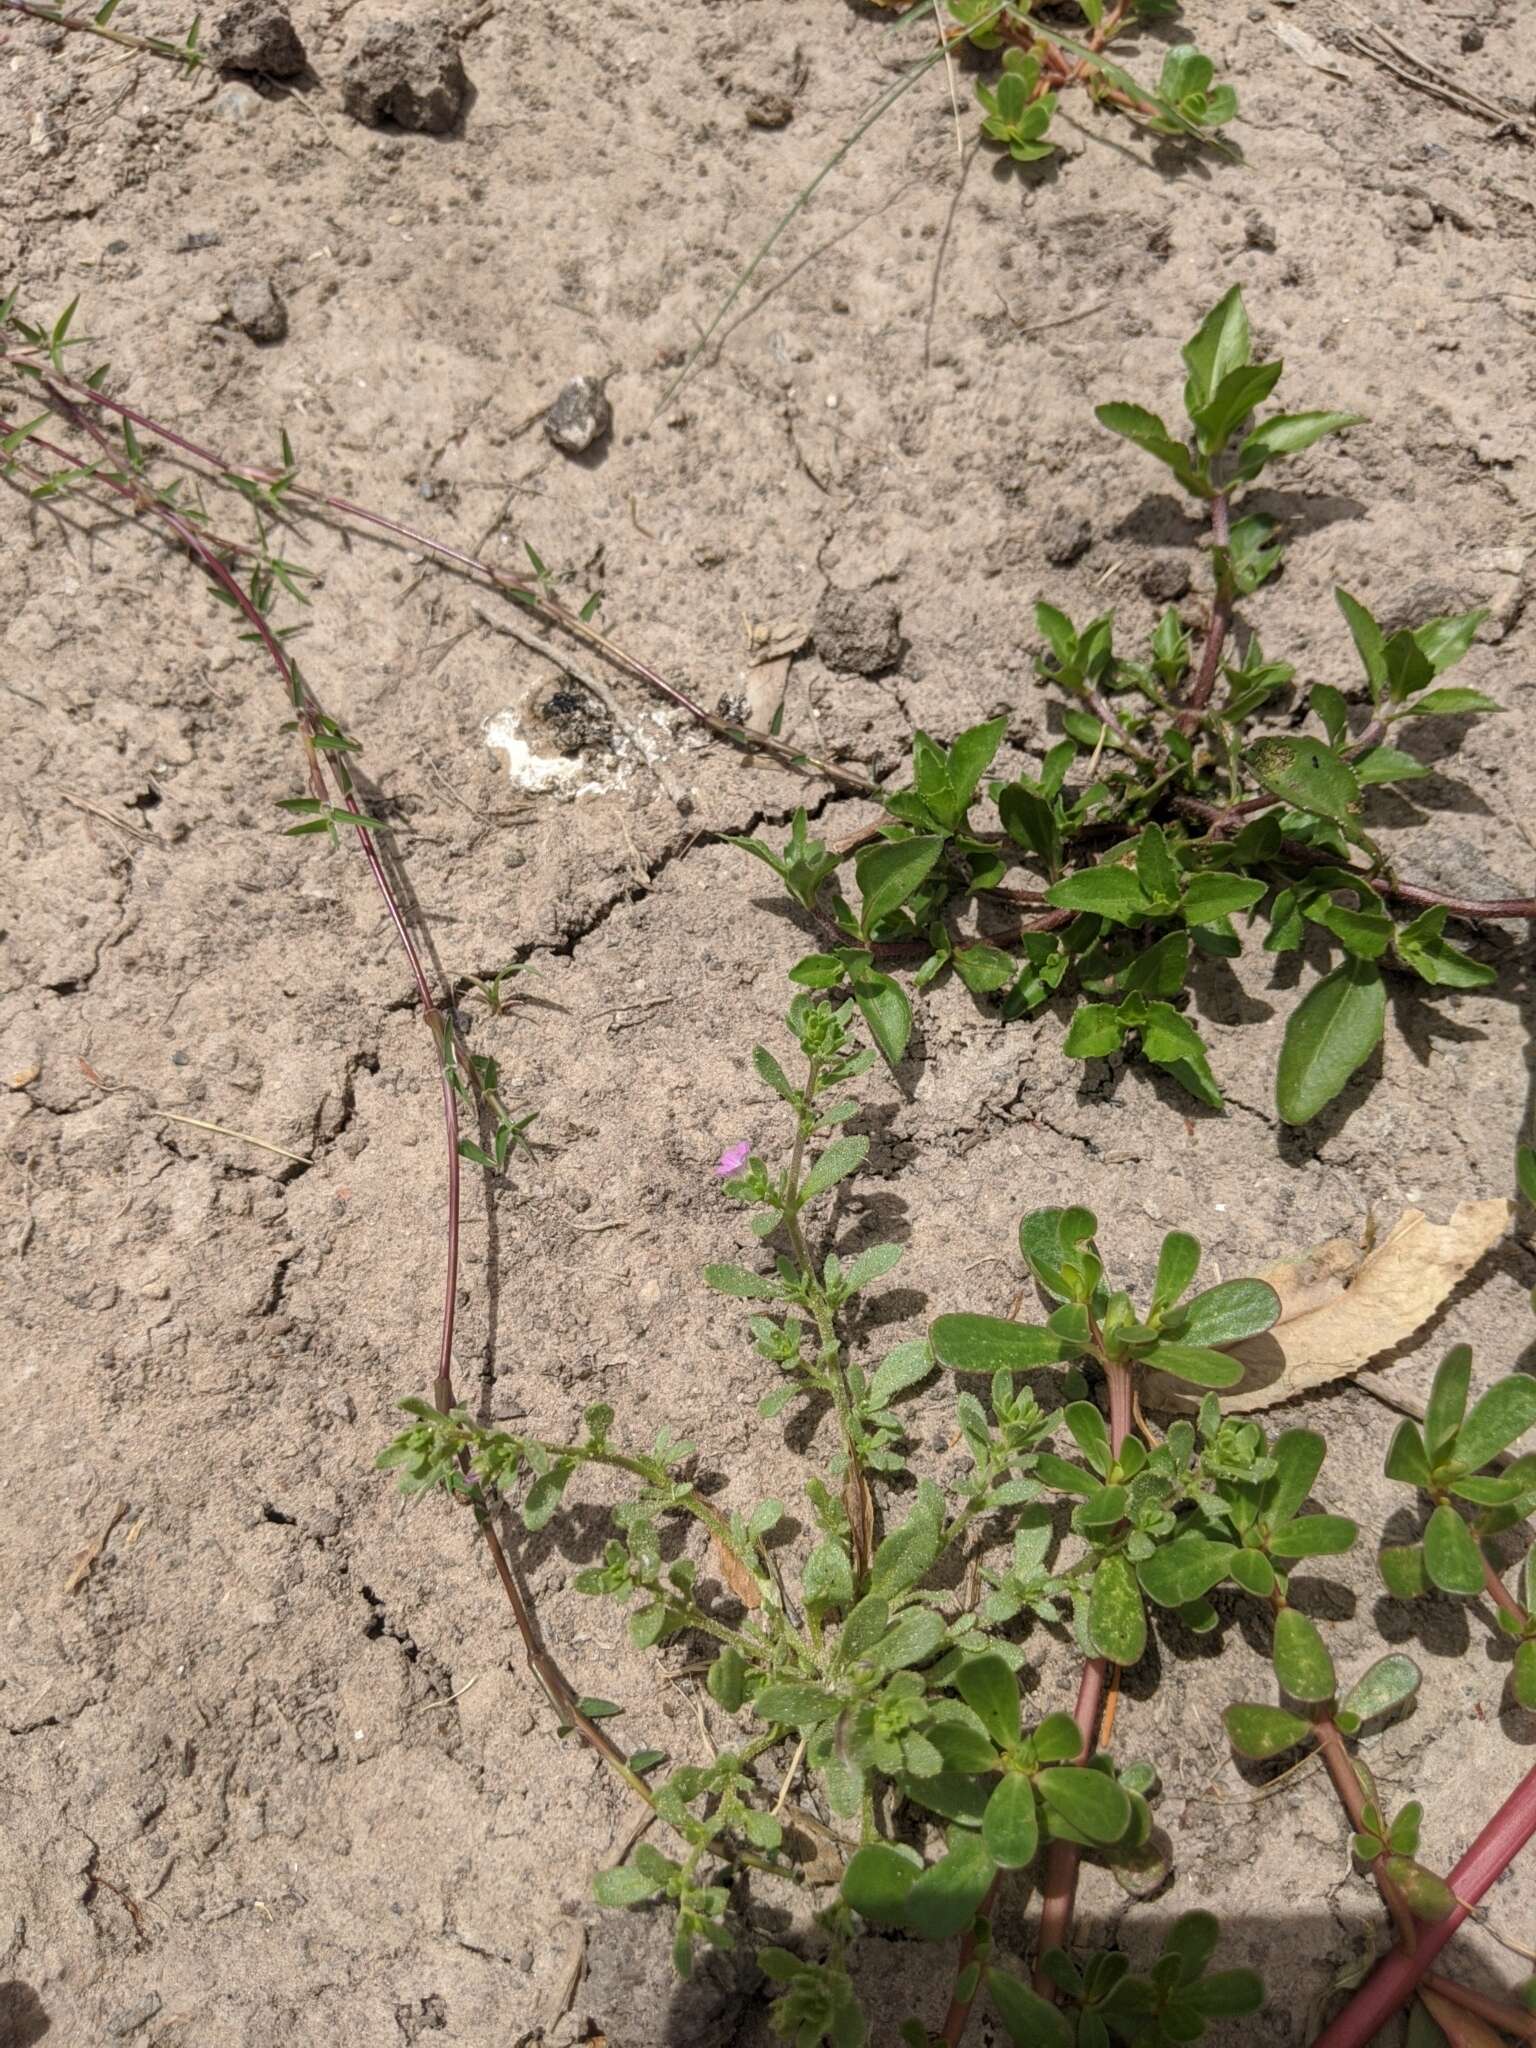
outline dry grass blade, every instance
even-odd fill
[[[740,1601],[751,1611],[761,1607],[761,1591],[750,1569],[728,1544],[717,1533],[712,1540],[713,1557],[721,1577]]]

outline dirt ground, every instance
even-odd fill
[[[1383,813],[1409,872],[1450,885],[1528,887],[1534,861],[1532,349],[1536,183],[1530,140],[1417,90],[1337,38],[1353,9],[1191,0],[1182,20],[1241,91],[1243,165],[1173,150],[1077,105],[1059,163],[1024,176],[966,149],[938,69],[858,146],[768,264],[701,375],[652,422],[674,370],[758,241],[916,46],[847,0],[476,7],[457,23],[472,96],[451,134],[364,128],[342,110],[342,62],[383,7],[298,0],[313,75],[294,87],[199,77],[0,17],[0,286],[49,319],[74,296],[120,391],[239,458],[275,459],[280,428],[331,487],[514,565],[526,539],[625,639],[711,706],[761,680],[753,648],[802,635],[826,586],[885,592],[901,609],[900,662],[874,680],[833,672],[807,646],[787,672],[786,733],[884,773],[917,723],[943,736],[1001,709],[1018,766],[1045,742],[1030,605],[1119,609],[1127,644],[1155,617],[1142,585],[1193,533],[1155,471],[1094,426],[1095,402],[1176,403],[1177,345],[1234,280],[1295,404],[1356,406],[1370,422],[1286,471],[1287,573],[1250,610],[1267,648],[1318,680],[1351,675],[1335,581],[1393,617],[1492,607],[1463,675],[1509,712],[1435,737],[1438,773]],[[465,1520],[404,1505],[372,1467],[401,1395],[427,1389],[435,1344],[442,1166],[433,1062],[400,959],[355,861],[279,835],[273,803],[298,785],[275,688],[188,568],[139,527],[0,499],[0,679],[4,684],[5,1461],[0,1689],[0,2041],[233,2048],[767,2043],[766,2005],[749,1969],[679,1992],[656,1918],[598,1914],[589,1887],[635,1817],[590,1755],[557,1738]],[[777,1133],[749,1048],[774,1032],[804,935],[767,878],[715,835],[781,826],[799,801],[843,833],[869,806],[706,740],[622,678],[615,699],[661,750],[659,770],[597,751],[585,795],[517,788],[486,724],[530,716],[556,670],[484,623],[486,595],[401,548],[307,522],[300,557],[324,574],[303,644],[306,674],[355,734],[443,972],[458,977],[530,957],[536,998],[473,1031],[503,1062],[547,1147],[486,1202],[470,1182],[458,1375],[497,1415],[563,1431],[592,1398],[699,1439],[736,1498],[799,1494],[795,1454],[754,1412],[766,1371],[697,1270],[752,1243],[710,1177],[724,1144]],[[1256,952],[1199,991],[1228,1115],[1186,1117],[1136,1067],[1091,1078],[1059,1057],[1060,1016],[1005,1028],[957,984],[929,993],[903,1076],[861,1083],[874,1145],[848,1242],[898,1236],[908,1257],[880,1312],[882,1346],[944,1308],[1003,1308],[1018,1214],[1052,1199],[1090,1202],[1122,1271],[1144,1283],[1164,1229],[1192,1224],[1228,1276],[1376,1218],[1507,1193],[1527,1080],[1529,943],[1506,927],[1498,989],[1430,1004],[1402,997],[1369,1078],[1304,1135],[1276,1126],[1270,1081],[1294,976]],[[1177,1883],[1122,1932],[1141,1956],[1174,1912],[1209,1902],[1272,1991],[1245,2041],[1301,2045],[1380,1918],[1315,1772],[1258,1803],[1220,1736],[1220,1706],[1266,1681],[1260,1645],[1229,1627],[1220,1647],[1165,1637],[1123,1702],[1116,1747],[1161,1759]],[[1529,1764],[1536,1719],[1516,1711],[1486,1610],[1386,1602],[1371,1559],[1398,1496],[1378,1477],[1394,1416],[1354,1388],[1287,1411],[1332,1432],[1322,1494],[1360,1516],[1364,1541],[1308,1578],[1342,1670],[1407,1640],[1427,1673],[1421,1705],[1371,1752],[1392,1794],[1426,1798],[1426,1856],[1446,1868]],[[569,1583],[603,1538],[594,1489],[517,1558],[571,1682],[624,1704],[623,1740],[697,1757],[725,1725]],[[1370,15],[1467,87],[1533,107],[1536,17],[1506,0],[1371,0]],[[1471,1338],[1485,1379],[1527,1353],[1536,1259],[1510,1242],[1388,1374],[1417,1399],[1447,1342]],[[948,1993],[931,1951],[876,1942],[865,1966],[877,2041]],[[607,378],[612,436],[577,460],[548,445],[538,416],[574,374]],[[1536,1857],[1489,1897],[1494,1927],[1536,1946]],[[286,307],[286,337],[261,345],[232,322],[255,282]],[[1084,1883],[1083,1933],[1118,1929],[1127,1902],[1100,1872]],[[1040,1706],[1069,1702],[1075,1660],[1038,1642]],[[1459,1937],[1492,1989],[1528,1968],[1480,1934]],[[935,1380],[915,1409],[924,1440],[946,1442],[954,1389]],[[118,20],[176,33],[182,20],[147,0]],[[1079,558],[1054,567],[1064,515],[1087,525]],[[169,1118],[260,1136],[308,1165]],[[1325,40],[1320,71],[1284,36]]]

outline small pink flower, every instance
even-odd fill
[[[723,1179],[737,1174],[747,1162],[751,1150],[750,1141],[743,1140],[728,1148],[720,1157],[715,1168],[715,1175]]]

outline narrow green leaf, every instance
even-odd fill
[[[1332,1514],[1317,1514],[1288,1521],[1273,1530],[1267,1547],[1273,1558],[1292,1560],[1315,1556],[1341,1555],[1351,1548],[1358,1534],[1358,1526],[1352,1519]]]
[[[1137,875],[1131,870],[1115,863],[1078,871],[1053,884],[1047,893],[1047,901],[1054,907],[1101,916],[1114,922],[1128,924],[1138,922],[1148,909],[1148,901]]]
[[[937,1360],[955,1370],[993,1373],[999,1370],[1027,1370],[1058,1363],[1071,1354],[1070,1349],[1054,1332],[1043,1328],[1023,1325],[1001,1318],[969,1314],[950,1314],[935,1319],[928,1336]]]
[[[914,894],[931,872],[946,845],[942,835],[922,835],[891,841],[882,841],[860,853],[855,862],[855,876],[862,900],[859,931],[866,937]]]
[[[1457,1464],[1463,1471],[1478,1471],[1536,1424],[1536,1379],[1516,1372],[1495,1383],[1477,1401],[1457,1434],[1454,1456]]]
[[[1201,409],[1209,405],[1227,376],[1249,364],[1250,332],[1240,287],[1234,285],[1216,304],[1180,352],[1189,374],[1184,394],[1186,411],[1194,418]]]
[[[987,1989],[995,2010],[1015,2048],[1073,2048],[1078,2037],[1069,2021],[1055,2005],[1048,2002],[1015,1977],[994,1968],[987,1972]]]
[[[853,993],[868,1029],[887,1065],[894,1069],[904,1057],[911,1036],[912,1014],[910,1002],[901,987],[889,976],[865,969],[853,981]]]
[[[1311,411],[1295,414],[1274,414],[1251,431],[1239,446],[1237,453],[1238,476],[1245,482],[1253,482],[1271,460],[1303,450],[1329,434],[1341,431],[1362,422],[1364,415],[1337,411]]]
[[[1277,1072],[1276,1098],[1281,1119],[1294,1126],[1306,1123],[1339,1094],[1355,1071],[1368,1059],[1382,1036],[1387,998],[1380,973],[1373,963],[1351,957],[1313,986],[1289,1017]]]
[[[869,1149],[869,1139],[861,1136],[835,1138],[822,1151],[801,1183],[800,1197],[802,1204],[816,1198],[855,1171],[863,1161]]]
[[[1360,786],[1350,765],[1320,740],[1290,736],[1273,736],[1255,743],[1245,754],[1246,765],[1265,788],[1300,810],[1348,824],[1358,816],[1361,806]]]
[[[1192,1384],[1215,1390],[1232,1387],[1242,1378],[1243,1367],[1225,1353],[1180,1342],[1161,1341],[1142,1354],[1142,1362]]]
[[[1426,1408],[1424,1424],[1424,1440],[1430,1464],[1438,1464],[1453,1442],[1465,1416],[1473,1359],[1470,1346],[1463,1344],[1453,1347],[1437,1369]]]
[[[1194,1297],[1183,1310],[1176,1326],[1181,1341],[1208,1348],[1218,1348],[1260,1335],[1271,1328],[1280,1314],[1279,1297],[1268,1283],[1257,1279],[1241,1279],[1220,1283]]]

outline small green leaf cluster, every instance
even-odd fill
[[[1156,87],[1144,86],[1105,54],[1115,39],[1139,23],[1171,12],[1170,0],[1080,0],[1084,40],[1035,20],[1035,0],[948,0],[948,12],[966,41],[982,50],[1004,49],[1002,69],[994,84],[978,81],[977,97],[983,110],[982,132],[1020,162],[1039,161],[1055,152],[1047,134],[1061,91],[1081,86],[1098,103],[1114,106],[1154,133],[1208,141],[1238,114],[1237,96],[1230,84],[1216,84],[1212,61],[1190,45],[1177,45],[1167,53]]]
[[[1049,1951],[1041,1964],[1062,2003],[1053,2005],[1009,1973],[993,1968],[987,1975],[988,1990],[1010,2040],[1020,2048],[1111,2048],[1111,2043],[1145,2044],[1145,2048],[1167,2048],[1204,2039],[1209,2022],[1251,2016],[1263,2005],[1263,1985],[1251,1969],[1208,1971],[1219,1940],[1219,1924],[1209,1912],[1197,1911],[1178,1916],[1165,1935],[1160,1955],[1147,1976],[1133,1975],[1128,1958],[1116,1951],[1099,1952],[1078,1965],[1061,1950]]]
[[[1419,1541],[1383,1547],[1378,1559],[1383,1581],[1393,1597],[1409,1600],[1433,1590],[1460,1596],[1492,1595],[1499,1629],[1516,1642],[1511,1687],[1519,1706],[1536,1711],[1536,1546],[1527,1552],[1521,1571],[1521,1596],[1509,1595],[1485,1550],[1488,1540],[1523,1523],[1536,1509],[1536,1451],[1506,1458],[1509,1449],[1536,1424],[1536,1378],[1515,1372],[1491,1385],[1467,1411],[1473,1354],[1464,1344],[1449,1352],[1436,1373],[1422,1426],[1404,1420],[1391,1441],[1385,1475],[1427,1495],[1433,1506]]]
[[[1246,309],[1234,286],[1184,347],[1186,431],[1138,404],[1101,404],[1100,423],[1163,463],[1211,517],[1214,594],[1202,646],[1171,609],[1158,623],[1142,660],[1117,654],[1112,613],[1081,623],[1041,601],[1039,677],[1060,697],[1063,734],[1033,771],[993,776],[1009,720],[996,716],[943,744],[921,730],[913,738],[911,786],[881,792],[881,822],[839,854],[807,838],[802,814],[782,854],[756,839],[734,842],[767,864],[837,941],[790,971],[801,986],[852,991],[886,1060],[896,1063],[909,1046],[912,1011],[890,968],[907,962],[916,990],[951,970],[972,993],[1016,1019],[1073,994],[1064,1052],[1083,1061],[1137,1052],[1210,1110],[1222,1107],[1221,1088],[1189,1001],[1200,964],[1240,954],[1245,926],[1276,956],[1322,947],[1335,957],[1289,1015],[1275,1080],[1278,1113],[1292,1125],[1312,1120],[1369,1060],[1384,1032],[1390,972],[1449,992],[1488,986],[1495,971],[1447,938],[1451,917],[1536,915],[1536,903],[1468,905],[1400,884],[1368,831],[1371,793],[1429,773],[1397,740],[1415,718],[1476,716],[1500,708],[1487,694],[1442,680],[1472,647],[1481,610],[1388,632],[1350,591],[1335,592],[1363,671],[1355,690],[1320,681],[1299,697],[1293,666],[1267,656],[1255,634],[1233,655],[1235,608],[1274,575],[1283,555],[1273,517],[1240,509],[1239,496],[1279,462],[1358,422],[1356,414],[1325,409],[1255,415],[1277,386],[1281,361],[1255,361]],[[1282,730],[1265,729],[1273,710],[1292,714]],[[978,811],[993,804],[1000,831]],[[1291,730],[1299,713],[1317,729]]]

